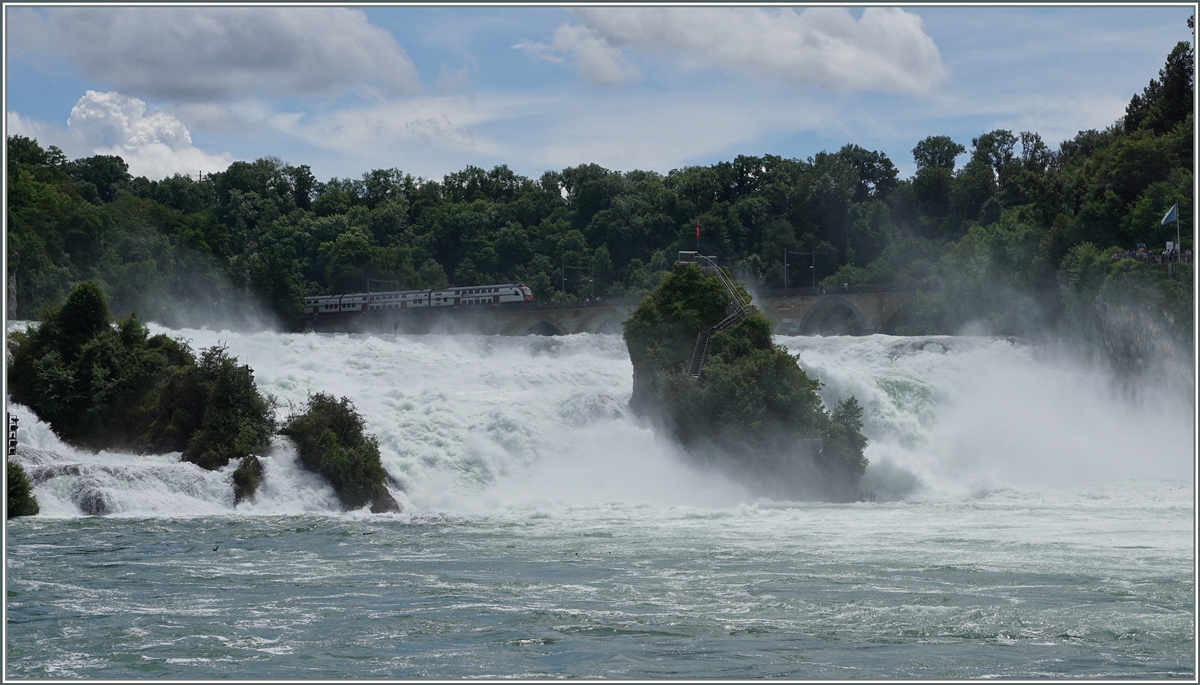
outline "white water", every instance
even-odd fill
[[[558,504],[618,502],[722,508],[756,501],[754,494],[716,474],[698,471],[626,411],[633,373],[621,337],[588,334],[554,338],[246,333],[164,329],[151,325],[152,330],[188,339],[194,350],[220,343],[254,370],[260,389],[278,398],[281,418],[315,391],[350,397],[378,439],[393,491],[408,515],[429,511],[480,512]],[[1143,392],[1136,401],[1116,393],[1107,377],[1034,346],[983,338],[869,336],[862,338],[777,338],[822,385],[826,404],[854,394],[864,407],[870,463],[864,484],[884,499],[934,499],[976,497],[1007,488],[1028,491],[1075,490],[1133,479],[1191,481],[1194,409],[1187,398],[1159,398]],[[169,455],[153,457],[83,452],[64,445],[24,407],[12,406],[21,419],[19,460],[32,470],[55,474],[34,487],[44,516],[80,516],[98,498],[107,513],[132,516],[208,515],[234,512],[230,467],[209,473]],[[298,467],[291,444],[281,439],[263,456],[264,482],[254,501],[236,506],[238,513],[267,514],[337,511],[332,489]]]

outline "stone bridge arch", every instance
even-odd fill
[[[549,317],[544,317],[528,323],[521,335],[539,335],[546,336],[567,335],[566,331],[550,320]]]
[[[594,332],[598,334],[609,334],[622,335],[624,331],[623,326],[623,322],[627,317],[615,314],[614,315],[602,321],[596,328]]]
[[[841,296],[832,295],[819,298],[806,310],[799,323],[799,331],[801,335],[813,335],[826,320],[829,315],[839,309],[843,309],[848,311],[857,328],[856,334],[861,335],[871,333],[873,329],[857,305],[849,299]]]

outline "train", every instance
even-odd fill
[[[404,310],[443,307],[483,306],[515,303],[534,302],[534,297],[530,288],[522,284],[494,284],[457,288],[375,292],[334,295],[322,295],[305,297],[305,313],[311,317],[316,317],[381,310]]]

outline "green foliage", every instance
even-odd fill
[[[45,323],[9,337],[13,359],[9,367],[9,391],[15,400],[26,404],[52,425],[64,439],[88,447],[127,445],[144,418],[144,403],[159,381],[170,373],[171,367],[184,361],[176,343],[161,336],[150,337],[134,314],[112,327],[103,295],[94,283],[84,282],[75,288],[61,308],[50,308]]]
[[[1126,131],[1131,132],[1140,129],[1148,129],[1160,134],[1168,132],[1193,112],[1194,74],[1194,50],[1190,42],[1180,41],[1169,55],[1158,79],[1152,79],[1141,95],[1134,95],[1127,107],[1123,123]]]
[[[199,413],[199,426],[191,435],[181,457],[209,470],[222,467],[232,459],[240,459],[266,448],[275,430],[273,402],[258,393],[250,366],[238,366],[236,358],[227,355],[223,348],[214,347],[203,350],[194,373],[181,383],[180,398],[204,396],[203,406],[162,406],[161,415],[175,416],[177,410],[182,409],[193,419]]]
[[[262,465],[256,456],[250,455],[243,458],[233,475],[235,494],[235,504],[247,499],[252,499],[262,478],[263,472]]]
[[[324,476],[330,483],[347,510],[372,504],[372,510],[398,510],[398,507],[385,509],[384,504],[396,505],[384,487],[386,473],[381,464],[377,438],[364,432],[364,421],[348,398],[335,399],[332,395],[318,393],[310,396],[304,411],[289,417],[281,432],[295,441],[301,461],[305,467]]]
[[[716,324],[723,318],[728,297],[716,278],[705,278],[696,266],[680,265],[667,275],[653,292],[645,297],[624,324],[624,334],[634,371],[634,389],[631,404],[636,411],[641,411],[648,399],[658,395],[661,373],[685,372],[699,331]]]
[[[51,309],[43,323],[10,335],[9,391],[14,400],[29,406],[67,442],[95,449],[114,447],[152,451],[184,451],[184,458],[211,470],[264,448],[274,431],[273,404],[258,393],[249,367],[239,365],[219,347],[203,350],[198,365],[187,345],[163,335],[151,336],[134,314],[112,326],[103,295],[94,283],[78,284],[61,308]]]
[[[7,518],[35,515],[39,513],[39,507],[36,499],[32,494],[32,488],[25,472],[21,465],[11,460],[7,460],[6,481]]]
[[[630,404],[638,413],[651,416],[694,455],[724,464],[743,477],[752,474],[786,485],[767,489],[783,495],[845,500],[857,498],[857,485],[866,465],[861,427],[862,412],[853,398],[839,404],[832,416],[825,411],[816,392],[819,385],[801,370],[795,357],[773,346],[771,322],[757,310],[751,310],[740,322],[712,336],[700,383],[687,370],[699,332],[724,319],[729,298],[716,276],[704,276],[695,265],[677,265],[639,305],[625,325],[625,339],[634,368],[634,394]]]
[[[397,281],[405,288],[507,282],[526,283],[539,301],[570,301],[590,293],[641,298],[670,272],[675,251],[695,248],[695,226],[700,224],[701,248],[759,286],[853,283],[940,283],[943,294],[923,294],[909,331],[949,333],[979,322],[1002,334],[1027,334],[1048,327],[1073,332],[1078,321],[1103,318],[1098,301],[1076,298],[1059,287],[1063,258],[1080,243],[1130,249],[1143,242],[1160,251],[1177,226],[1161,226],[1161,214],[1178,201],[1181,226],[1193,224],[1194,51],[1185,41],[1173,48],[1156,78],[1130,100],[1124,117],[1106,129],[1082,131],[1052,151],[1036,132],[999,129],[978,134],[969,148],[945,136],[927,136],[912,148],[917,173],[901,180],[888,156],[852,145],[799,160],[764,154],[658,173],[638,170],[620,172],[589,163],[525,179],[503,165],[487,170],[471,166],[437,181],[412,177],[393,167],[318,183],[308,167],[270,158],[238,163],[200,180],[131,178],[120,158],[102,155],[67,162],[60,151],[19,135],[8,138],[8,217],[9,312],[14,318],[39,319],[46,303],[59,302],[81,281],[95,281],[118,318],[133,311],[169,325],[200,325],[191,312],[214,313],[230,303],[258,302],[291,329],[304,326],[304,295],[364,290],[369,279]],[[816,253],[814,274],[795,259],[784,274],[783,251]],[[1163,284],[1144,293],[1180,290],[1162,268],[1148,272]],[[1195,248],[1191,231],[1182,230],[1184,248]],[[44,372],[59,373],[50,360]]]
[[[940,168],[952,173],[955,167],[957,156],[965,152],[965,148],[946,136],[929,136],[918,143],[912,151],[914,159],[919,170],[930,168]]]

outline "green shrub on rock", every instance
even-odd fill
[[[191,363],[191,353],[184,345],[163,335],[151,336],[134,313],[113,327],[102,291],[92,282],[80,283],[59,309],[49,308],[41,325],[10,335],[9,391],[15,401],[28,405],[65,440],[73,444],[94,449],[114,447],[135,448],[146,420],[146,412],[159,386],[178,367]]]
[[[198,363],[186,344],[163,335],[151,336],[135,313],[113,326],[103,294],[95,283],[80,283],[59,309],[49,308],[44,323],[11,335],[12,362],[9,366],[9,390],[14,400],[29,406],[67,442],[92,449],[119,448],[148,452],[181,451],[184,459],[213,470],[265,448],[275,431],[274,404],[258,392],[251,370],[217,347],[203,349]]]
[[[793,356],[773,345],[771,322],[753,308],[736,324],[711,336],[701,381],[691,376],[688,369],[699,333],[725,319],[730,297],[716,276],[706,276],[695,265],[679,265],[641,302],[625,325],[625,339],[635,372],[631,409],[650,418],[697,459],[718,466],[767,495],[793,498],[847,500],[858,498],[858,482],[866,468],[865,439],[861,434],[862,411],[854,397],[841,401],[830,415],[816,393],[819,383],[806,375]]]
[[[7,460],[6,483],[7,518],[35,515],[39,513],[39,507],[36,499],[32,494],[32,487],[24,470],[19,463]]]
[[[252,454],[243,458],[241,462],[233,474],[235,493],[235,504],[239,503],[245,499],[253,497],[262,478],[263,472],[261,463],[257,457]]]
[[[223,348],[212,347],[202,351],[200,362],[189,375],[187,383],[196,385],[186,389],[186,397],[204,396],[203,406],[173,407],[170,416],[177,417],[176,410],[183,408],[192,417],[199,415],[199,426],[192,432],[182,458],[210,470],[225,466],[232,459],[241,459],[266,448],[276,428],[273,403],[259,393],[253,379],[253,372],[248,365],[237,366],[237,359],[226,354]]]
[[[318,393],[310,396],[304,412],[290,417],[280,432],[292,438],[296,443],[300,458],[305,467],[324,476],[333,487],[343,505],[349,509],[361,507],[370,503],[372,512],[400,511],[399,506],[384,487],[386,473],[382,466],[376,437],[364,433],[364,421],[348,398],[335,399],[332,395]]]

